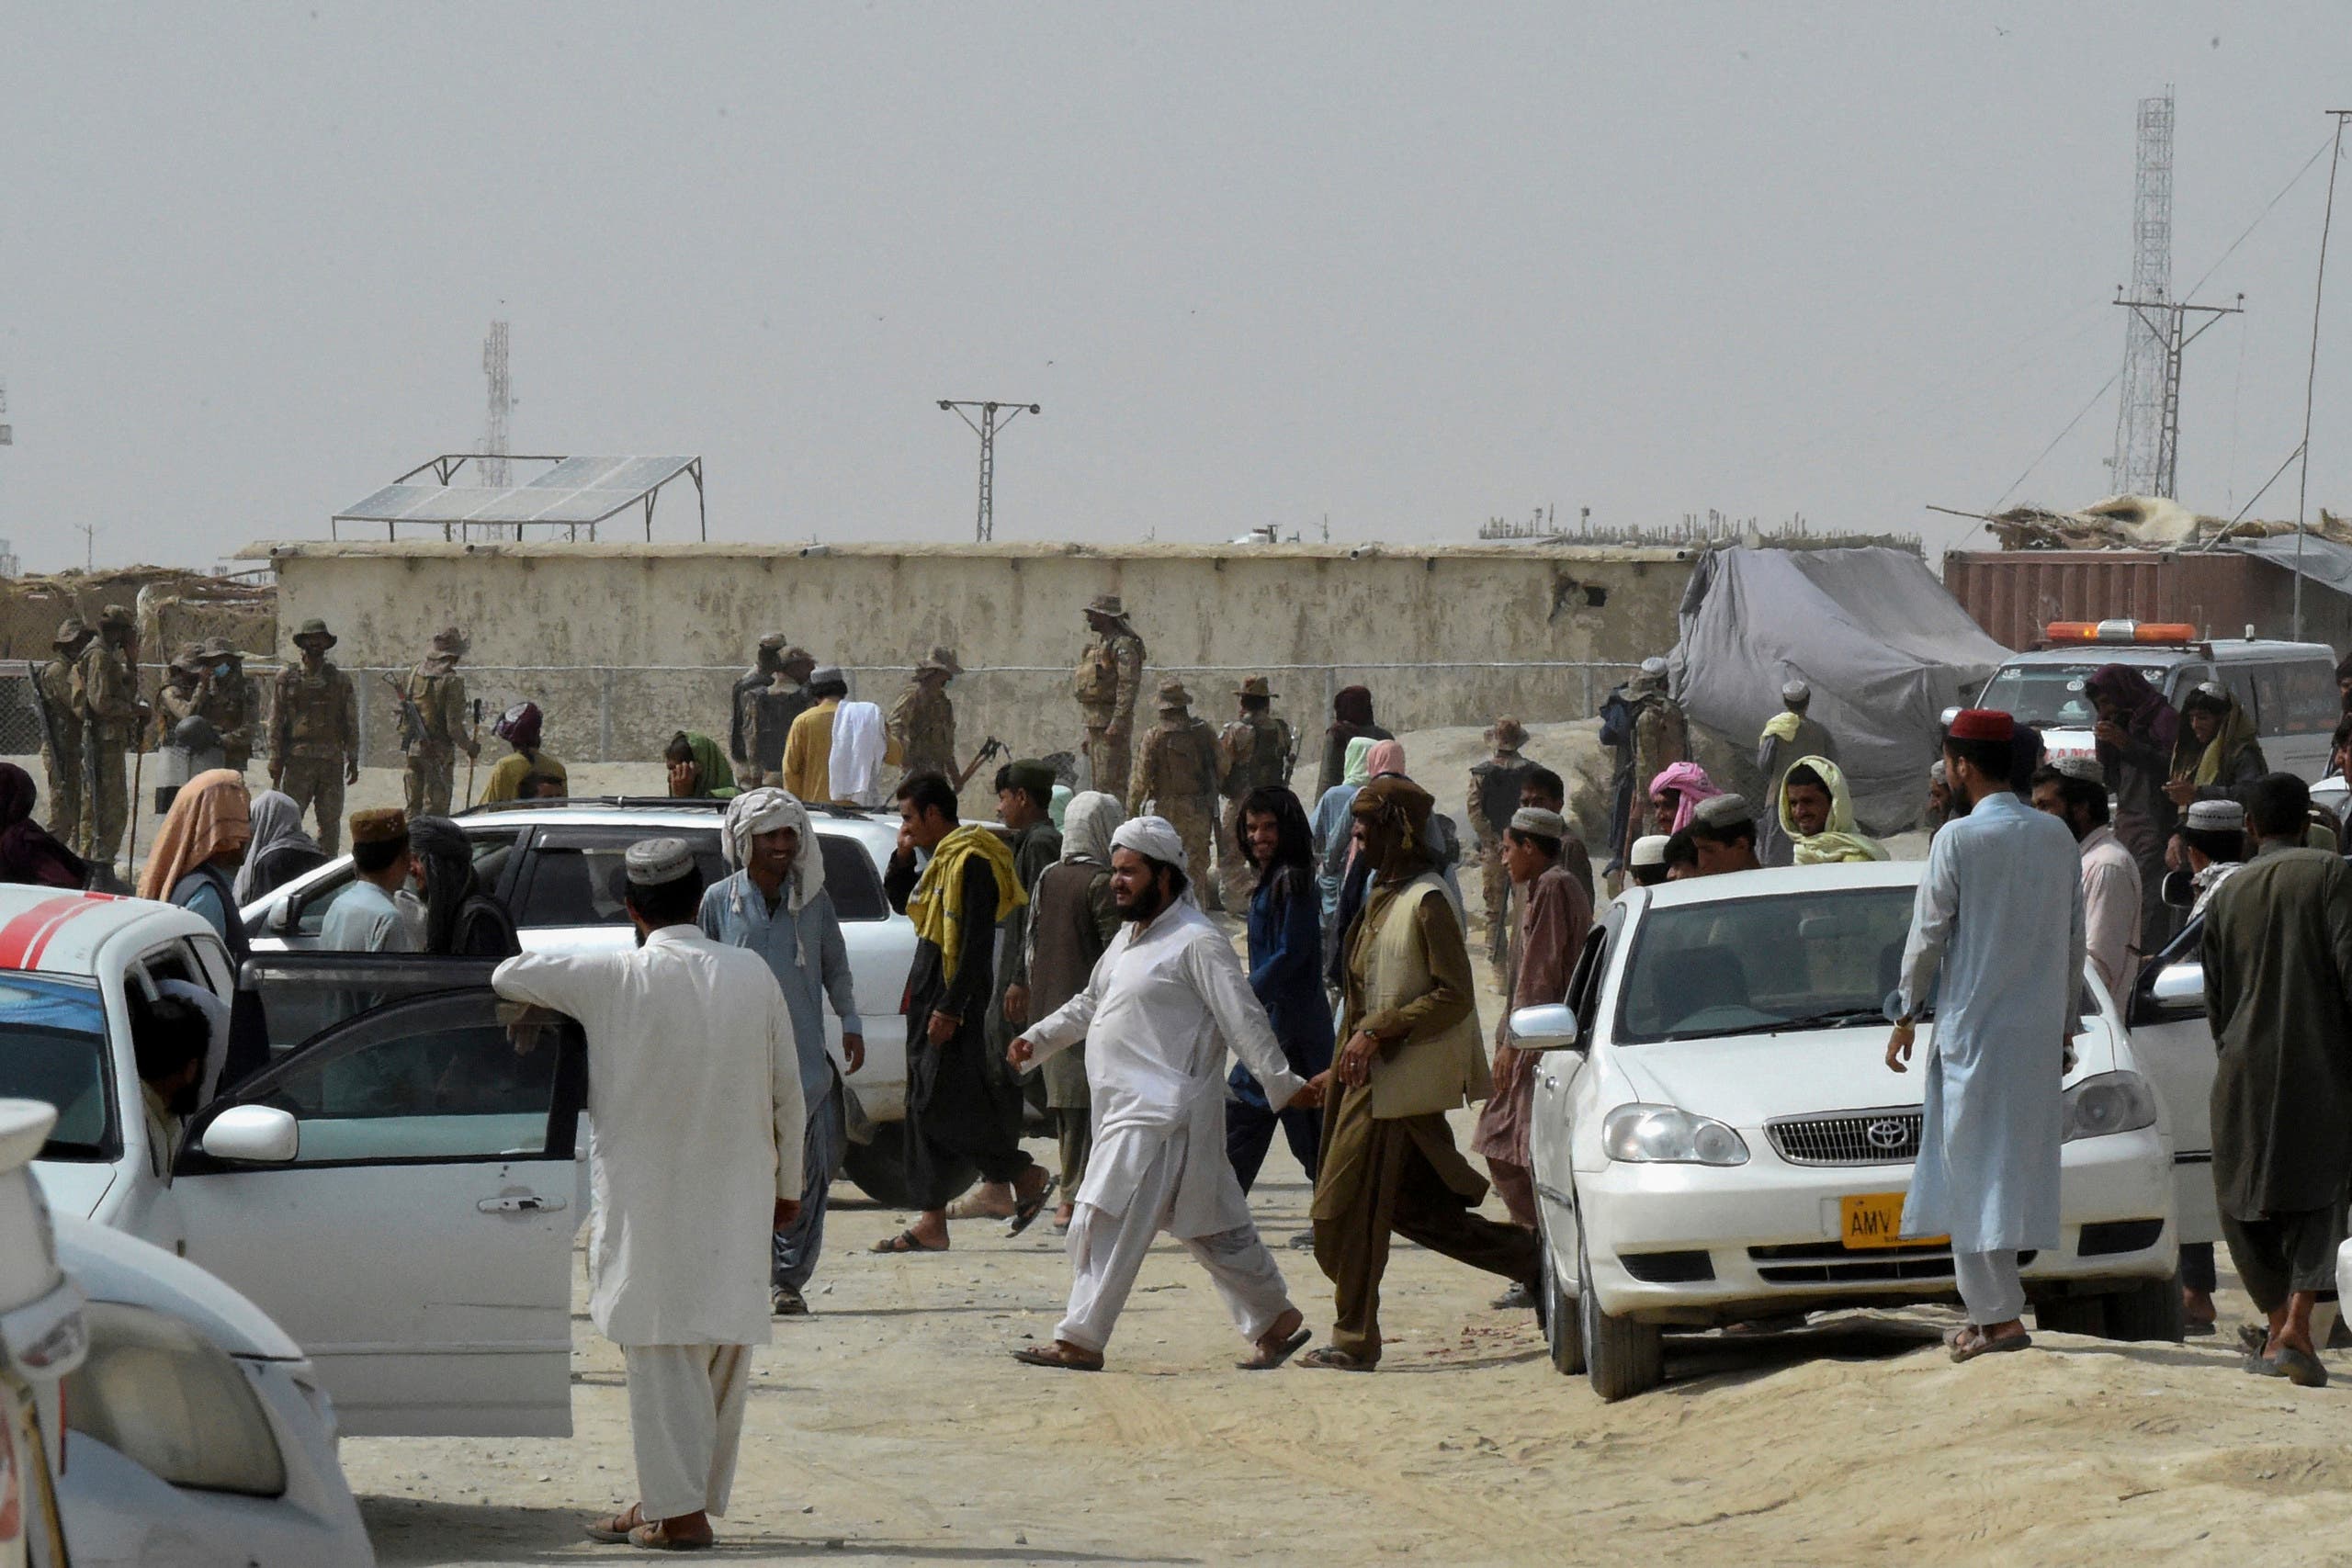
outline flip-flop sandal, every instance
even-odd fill
[[[1372,1372],[1377,1364],[1332,1347],[1322,1347],[1297,1357],[1297,1364],[1306,1368],[1352,1372]]]
[[[869,1250],[875,1253],[881,1254],[941,1253],[949,1250],[949,1244],[943,1244],[935,1247],[922,1241],[911,1229],[905,1229],[897,1235],[876,1243]]]
[[[648,1523],[640,1525],[629,1532],[627,1539],[631,1545],[648,1551],[687,1551],[708,1550],[714,1545],[714,1538],[678,1538],[668,1535],[661,1524]]]
[[[1308,1343],[1312,1336],[1311,1329],[1303,1325],[1283,1344],[1270,1348],[1261,1347],[1252,1358],[1235,1363],[1238,1369],[1246,1371],[1272,1371],[1282,1366]]]
[[[1005,1235],[1017,1237],[1035,1223],[1057,1188],[1058,1178],[1049,1175],[1035,1197],[1018,1201],[1014,1213],[1007,1223]]]
[[[977,1191],[959,1198],[950,1204],[944,1213],[949,1221],[1002,1220],[1011,1218],[1017,1207],[1012,1211],[1003,1211],[986,1204]]]
[[[1102,1370],[1103,1363],[1099,1358],[1091,1361],[1070,1358],[1061,1353],[1056,1344],[1044,1347],[1026,1347],[1012,1350],[1012,1359],[1028,1365],[1077,1371],[1097,1372]]]
[[[1997,1337],[1989,1336],[1980,1329],[1976,1329],[1953,1346],[1951,1354],[1954,1363],[1963,1363],[1984,1355],[2023,1350],[2031,1348],[2031,1336],[2027,1332]]]
[[[2278,1373],[2297,1386],[2314,1388],[2327,1386],[2329,1375],[2324,1364],[2311,1353],[2291,1346],[2281,1346],[2275,1359]]]
[[[599,1520],[585,1527],[584,1534],[590,1540],[602,1544],[620,1544],[628,1542],[630,1532],[643,1523],[639,1505],[633,1504],[628,1510]]]

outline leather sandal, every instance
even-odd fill
[[[1052,1369],[1092,1372],[1102,1371],[1103,1359],[1100,1355],[1092,1355],[1057,1340],[1045,1346],[1030,1346],[1013,1349],[1011,1353],[1013,1359],[1024,1364]]]
[[[630,1532],[643,1522],[639,1505],[632,1504],[628,1509],[614,1516],[599,1519],[586,1526],[584,1530],[587,1540],[602,1544],[622,1544],[628,1540]]]
[[[1297,1365],[1307,1368],[1354,1372],[1371,1372],[1378,1364],[1336,1348],[1328,1346],[1316,1348],[1297,1358]]]
[[[652,1551],[686,1551],[708,1550],[714,1545],[715,1538],[711,1536],[693,1537],[675,1537],[668,1534],[664,1526],[659,1523],[644,1523],[630,1531],[628,1540],[630,1544],[640,1549]]]

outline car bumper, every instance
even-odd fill
[[[1618,1163],[1579,1176],[1579,1213],[1600,1304],[1611,1314],[1662,1323],[1721,1322],[1729,1310],[1891,1305],[1952,1299],[1956,1293],[1950,1249],[1936,1243],[1852,1248],[1841,1240],[1841,1200],[1849,1196],[1905,1192],[1912,1176],[1911,1165],[1802,1167],[1781,1162],[1758,1132],[1746,1131],[1752,1159],[1737,1168]],[[2022,1269],[2030,1291],[2044,1295],[2090,1292],[2171,1275],[2178,1260],[2171,1168],[2162,1139],[2153,1129],[2068,1143],[2062,1153],[2060,1245],[2035,1252]],[[1555,1258],[1564,1277],[1575,1277],[1575,1260]]]

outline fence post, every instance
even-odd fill
[[[612,761],[613,738],[613,705],[615,694],[616,671],[608,666],[600,670],[599,709],[599,739],[598,760],[601,763]]]
[[[359,759],[363,766],[367,765],[373,736],[370,721],[371,710],[371,694],[377,671],[362,670],[357,671],[358,679],[355,682],[356,716],[359,736]]]

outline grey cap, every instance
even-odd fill
[[[2055,763],[2055,770],[2065,777],[2078,781],[2103,784],[2105,781],[2104,770],[2096,757],[2076,755],[2064,758]]]
[[[1736,793],[1726,793],[1700,803],[1693,811],[1693,821],[1713,828],[1726,827],[1738,822],[1753,820],[1756,813],[1745,795]]]
[[[1668,672],[1668,661],[1663,657],[1654,656],[1644,660],[1639,668],[1644,675],[1663,676]]]
[[[2243,832],[2245,828],[2245,813],[2242,804],[2228,798],[2193,801],[2188,808],[2185,826],[2191,830],[2202,832]]]
[[[1543,807],[1521,807],[1514,813],[1509,825],[1510,830],[1525,834],[1558,840],[1567,837],[1567,824],[1560,813]]]
[[[1930,779],[1933,784],[1949,785],[1948,769],[1945,761],[1939,758],[1932,764],[1930,771]]]
[[[838,682],[846,685],[846,679],[841,667],[831,664],[814,666],[808,680],[811,685],[831,682]]]
[[[631,886],[651,887],[673,882],[694,871],[696,863],[690,846],[682,838],[663,837],[640,840],[628,847],[624,859],[627,879]]]
[[[1792,679],[1783,684],[1781,694],[1784,705],[1793,707],[1803,706],[1809,703],[1812,694],[1809,684],[1802,679]]]
[[[1669,839],[1668,835],[1652,834],[1637,838],[1632,845],[1628,858],[1629,864],[1634,867],[1646,867],[1663,865]]]

